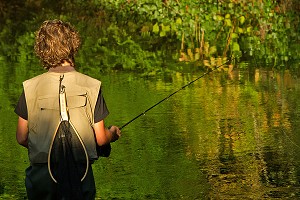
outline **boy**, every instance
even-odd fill
[[[42,62],[48,72],[27,80],[23,84],[24,90],[15,109],[15,113],[19,115],[16,136],[17,142],[28,149],[30,165],[26,170],[26,177],[25,182],[27,194],[29,199],[94,199],[96,191],[94,179],[91,164],[88,164],[87,170],[84,178],[79,184],[79,194],[59,194],[66,191],[61,191],[62,184],[58,184],[52,180],[51,171],[49,167],[49,152],[53,143],[55,134],[62,119],[62,107],[59,102],[60,102],[59,94],[62,88],[66,95],[67,107],[67,121],[72,122],[72,126],[80,138],[88,157],[89,163],[91,163],[98,158],[96,145],[102,146],[108,144],[117,140],[122,133],[117,126],[113,126],[109,129],[105,128],[104,119],[109,113],[101,92],[101,82],[78,72],[75,70],[74,55],[77,53],[80,43],[79,33],[69,24],[56,19],[49,21],[45,21],[41,26],[36,35],[35,48],[35,52]]]

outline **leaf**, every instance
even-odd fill
[[[170,30],[170,26],[169,25],[165,26],[163,24],[161,25],[162,27],[162,31],[169,32]]]
[[[211,66],[209,60],[203,60],[204,67],[205,66],[210,67]]]
[[[176,24],[172,23],[171,26],[171,30],[176,32],[177,30]]]
[[[226,26],[232,26],[232,23],[230,19],[225,19]]]
[[[252,29],[252,27],[247,27],[246,31],[248,32],[246,33],[251,33]]]
[[[245,21],[245,17],[243,16],[242,15],[239,19],[239,20],[242,25]]]
[[[153,32],[157,34],[159,31],[159,27],[157,23],[153,26]]]
[[[217,20],[219,21],[221,21],[225,18],[220,15],[217,15]]]
[[[236,42],[234,42],[233,45],[232,50],[235,51],[240,51],[240,47],[238,43]]]
[[[239,37],[237,33],[232,33],[232,38],[235,39],[233,38],[238,38]]]
[[[244,33],[244,30],[242,28],[238,27],[238,33]]]
[[[187,49],[188,56],[189,56],[191,61],[195,60],[194,59],[194,55],[191,49],[189,49],[191,48]]]
[[[141,31],[142,33],[149,32],[149,27],[145,25],[141,28]]]
[[[160,33],[160,37],[162,37],[166,36],[166,32],[165,31],[161,31]]]
[[[207,55],[209,54],[209,46],[210,46],[208,42],[205,42],[204,45],[204,54]]]
[[[221,57],[218,57],[216,61],[216,65],[219,66],[220,66],[224,63],[223,62]]]
[[[210,65],[212,66],[216,66],[216,61],[215,57],[210,57]]]
[[[181,18],[177,18],[176,20],[176,24],[182,24],[182,19]]]
[[[211,55],[217,52],[217,47],[215,46],[211,46],[209,49],[209,54]]]
[[[199,48],[195,48],[195,52],[194,59],[196,61],[200,59],[200,49]]]

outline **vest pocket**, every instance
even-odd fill
[[[38,98],[38,107],[42,110],[59,110],[59,103],[58,94],[57,97],[49,96],[42,96]]]
[[[68,95],[67,96],[67,106],[69,109],[78,108],[86,106],[87,102],[87,93],[72,93]],[[42,96],[38,98],[38,105],[41,110],[59,110],[59,100],[58,95],[54,97],[55,96],[51,96],[47,95],[48,96]]]
[[[87,94],[85,93],[83,94],[81,94],[67,95],[67,105],[69,109],[77,108],[86,106],[87,102]]]

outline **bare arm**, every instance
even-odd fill
[[[27,148],[28,148],[28,133],[29,135],[28,128],[28,121],[24,119],[21,117],[19,117],[18,120],[16,135],[17,142],[21,145]]]
[[[121,132],[117,126],[113,126],[109,129],[106,129],[103,120],[101,120],[101,121],[94,124],[94,129],[96,136],[97,144],[100,146],[116,141],[121,135]]]

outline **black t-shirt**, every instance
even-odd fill
[[[105,101],[102,94],[101,89],[100,89],[97,100],[94,112],[94,122],[96,123],[102,120],[107,116],[108,116],[109,112],[106,105]],[[15,108],[15,113],[19,116],[26,120],[28,120],[28,113],[26,101],[25,95],[24,91],[23,91],[19,99],[18,103]]]

